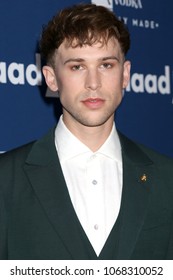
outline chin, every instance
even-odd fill
[[[103,125],[107,123],[108,122],[113,121],[112,114],[111,116],[97,119],[92,118],[91,120],[91,117],[86,119],[80,119],[80,121],[79,122],[83,125],[89,127],[98,127]]]

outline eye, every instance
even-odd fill
[[[103,63],[101,66],[101,68],[107,69],[112,68],[113,65],[110,63]]]
[[[84,68],[80,65],[74,65],[70,68],[74,71],[78,71],[83,69]]]

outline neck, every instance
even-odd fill
[[[91,150],[94,152],[95,152],[102,146],[109,136],[112,129],[113,124],[113,120],[112,119],[110,120],[104,124],[99,126],[91,127],[85,126],[81,124],[77,123],[78,124],[72,123],[66,123],[65,119],[64,122],[67,127],[71,132],[74,135],[84,144]]]

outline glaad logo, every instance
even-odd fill
[[[41,59],[40,54],[36,53],[35,57],[36,59],[36,64],[29,64],[25,69],[25,65],[23,63],[19,63],[13,62],[10,64],[8,66],[6,62],[0,62],[0,83],[6,84],[8,81],[9,80],[12,84],[17,85],[24,85],[26,81],[32,86],[41,85],[42,81],[41,66]]]
[[[131,79],[129,84],[127,88],[126,87],[126,91],[132,91],[136,93],[142,93],[146,92],[150,94],[153,94],[160,93],[164,95],[165,94],[171,94],[171,90],[170,73],[170,66],[166,65],[164,68],[164,74],[159,76],[152,74],[147,74],[145,77],[144,74],[138,73],[134,73],[131,75]]]
[[[126,6],[124,7],[129,7],[137,9],[142,9],[143,7],[142,5],[142,1],[140,0],[92,0],[92,3],[97,5],[101,5],[110,9],[111,10],[113,10],[113,3],[115,3],[115,5]]]

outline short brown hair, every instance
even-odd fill
[[[130,36],[127,28],[123,22],[117,18],[115,14],[106,8],[102,6],[98,6],[94,4],[79,4],[71,7],[63,9],[48,22],[47,26],[44,26],[40,43],[40,48],[42,56],[48,64],[52,64],[55,52],[63,42],[65,39],[69,45],[75,47],[85,45],[83,44],[91,45],[97,42],[101,42],[106,43],[111,37],[115,37],[119,41],[121,49],[124,55],[126,54],[129,49],[130,45]],[[76,44],[73,45],[75,39]]]

